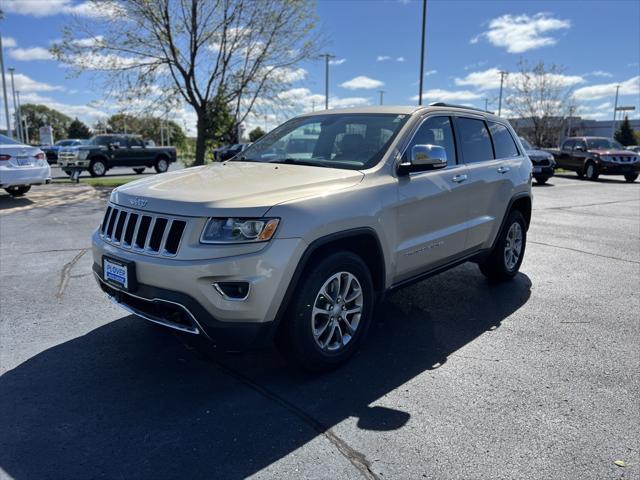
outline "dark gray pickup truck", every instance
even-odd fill
[[[112,134],[95,136],[83,145],[61,149],[58,153],[58,164],[62,170],[71,175],[72,171],[79,168],[88,170],[91,176],[97,177],[102,176],[112,167],[131,167],[136,173],[140,174],[148,167],[153,167],[159,174],[167,171],[171,162],[176,162],[176,149],[172,147],[162,147],[148,146],[141,137],[132,135]]]
[[[627,182],[633,182],[638,178],[640,170],[640,157],[636,152],[628,150],[616,141],[605,137],[569,137],[562,141],[560,149],[546,149],[554,156],[557,168],[574,171],[581,177],[585,177],[589,180],[597,180],[600,175],[623,175]]]

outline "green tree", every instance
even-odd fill
[[[304,77],[305,71],[298,67],[302,62],[316,57],[319,46],[315,33],[315,4],[308,0],[122,0],[117,1],[89,0],[89,8],[95,13],[90,19],[77,17],[63,29],[63,39],[52,47],[52,52],[58,60],[70,65],[76,73],[89,71],[104,78],[106,91],[131,103],[156,97],[159,110],[171,110],[168,105],[177,103],[191,105],[197,119],[196,164],[204,164],[208,133],[217,130],[218,107],[229,108],[235,125],[241,124],[254,109],[277,101],[279,93],[288,88],[291,83]],[[234,135],[236,128],[226,129],[224,135]]]
[[[36,104],[25,104],[21,106],[21,113],[23,120],[26,120],[28,128],[30,142],[35,143],[39,143],[39,128],[48,125],[52,127],[55,141],[61,139],[68,138],[68,129],[72,121],[70,117],[56,110],[50,108],[44,105]]]
[[[625,118],[615,133],[614,138],[624,146],[635,145],[636,141],[634,131],[631,126],[628,116],[625,116]]]
[[[260,138],[265,135],[265,133],[259,126],[249,132],[249,139],[252,143],[256,141]]]
[[[86,139],[91,137],[92,133],[90,129],[81,121],[76,117],[70,124],[68,130],[68,137],[76,139]]]

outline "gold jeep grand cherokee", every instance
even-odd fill
[[[115,302],[136,315],[171,328],[208,337],[214,343],[233,347],[257,345],[274,339],[291,360],[310,370],[330,369],[347,360],[361,344],[372,321],[376,300],[389,291],[470,260],[479,264],[481,273],[494,280],[509,280],[517,273],[523,258],[531,211],[531,164],[509,122],[487,112],[445,104],[433,104],[427,107],[380,107],[337,110],[303,115],[288,121],[227,162],[162,174],[117,188],[112,194],[102,223],[93,235],[94,272],[100,286]]]

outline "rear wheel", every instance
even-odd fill
[[[163,173],[167,171],[169,166],[169,164],[166,158],[160,158],[156,161],[155,168],[156,172],[159,173]]]
[[[581,179],[584,177],[584,171],[581,169],[576,171],[577,176]]]
[[[597,167],[594,162],[590,162],[586,165],[585,172],[585,176],[588,180],[592,181],[596,181],[598,179],[599,173]]]
[[[487,259],[479,265],[481,272],[489,279],[495,281],[504,281],[509,280],[514,277],[517,273],[523,260],[526,244],[526,223],[524,217],[520,211],[516,210],[512,210],[509,215],[506,223],[498,238],[493,250]]]
[[[107,169],[104,161],[100,159],[97,159],[92,161],[89,168],[89,172],[92,177],[100,177],[105,175]]]
[[[541,185],[546,183],[548,181],[549,177],[541,176],[537,176],[539,177],[535,177],[536,182]]]
[[[288,358],[294,364],[311,371],[324,371],[333,369],[345,362],[356,352],[370,325],[373,312],[373,302],[374,291],[370,272],[360,257],[350,252],[339,252],[328,256],[316,263],[305,273],[303,282],[298,287],[278,336],[278,344]]]
[[[141,168],[133,168],[134,172],[137,174],[142,174],[145,170],[145,168],[143,167]]]
[[[631,174],[625,174],[624,177],[627,182],[631,183],[635,181],[638,177],[639,176],[638,173],[633,173]]]
[[[29,185],[24,185],[20,186],[12,186],[5,188],[5,191],[11,195],[11,196],[16,197],[21,196],[28,192],[31,188],[31,186]]]

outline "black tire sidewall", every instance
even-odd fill
[[[5,188],[5,191],[11,195],[11,196],[16,197],[26,194],[31,188],[30,184],[26,186],[17,186]]]
[[[360,257],[350,252],[336,252],[317,262],[303,274],[303,280],[296,291],[284,326],[287,350],[304,369],[315,371],[330,370],[344,362],[354,354],[365,337],[373,317],[374,295],[374,290],[370,272],[366,265]],[[311,313],[317,295],[321,287],[328,278],[341,271],[349,272],[354,275],[360,283],[364,295],[362,312],[359,325],[353,337],[346,347],[337,352],[329,353],[321,350],[313,338]]]
[[[107,168],[106,167],[106,162],[102,160],[93,160],[90,165],[89,170],[90,175],[93,177],[97,177],[104,176],[106,173]],[[103,172],[100,174],[95,172],[94,167],[96,163],[101,163],[104,167]]]
[[[588,180],[593,181],[597,180],[598,176],[598,170],[596,164],[592,162],[588,162],[585,167],[585,175],[587,179]],[[590,177],[588,173],[590,165],[591,166],[593,167],[593,173]]]
[[[156,161],[155,169],[157,173],[163,173],[167,172],[169,167],[169,163],[165,158],[161,158]],[[163,161],[167,167],[163,169],[161,169],[160,166]]]
[[[633,183],[638,178],[638,174],[625,174],[624,177],[626,182]]]

